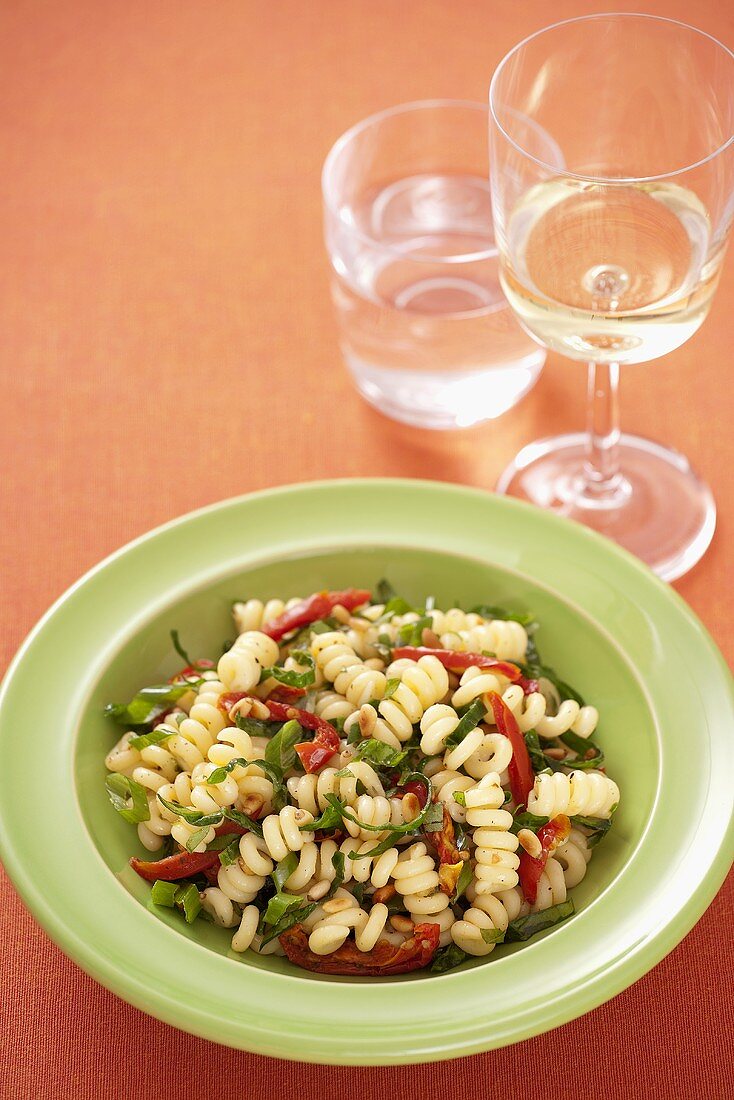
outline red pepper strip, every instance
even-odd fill
[[[187,851],[182,851],[158,861],[149,862],[141,860],[136,857],[130,859],[130,866],[143,878],[152,882],[157,880],[172,881],[191,877],[205,871],[219,861],[219,852],[191,853]]]
[[[537,898],[538,884],[549,857],[556,848],[565,842],[570,832],[571,826],[569,818],[565,815],[559,815],[537,830],[537,836],[541,843],[542,849],[542,855],[536,858],[532,857],[525,851],[521,852],[518,871],[521,887],[525,898],[530,904],[534,904]]]
[[[203,872],[206,879],[211,886],[218,886],[218,878],[219,868],[215,866],[211,866]]]
[[[521,676],[520,669],[512,663],[500,661],[483,655],[474,653],[456,652],[450,650],[406,646],[394,648],[392,655],[393,660],[405,658],[417,661],[424,656],[435,656],[444,667],[453,671],[462,671],[470,667],[475,667],[494,671],[508,678],[513,682],[517,682]]]
[[[169,683],[183,682],[186,677],[194,677],[203,669],[211,669],[215,667],[213,662],[208,659],[201,659],[194,665],[185,667],[168,680]]]
[[[219,824],[215,829],[215,835],[219,836],[231,834],[235,834],[241,836],[250,831],[245,827],[233,821],[226,819]],[[252,815],[253,819],[257,819],[257,813]]]
[[[338,733],[332,725],[312,712],[306,711],[288,704],[279,702],[270,698],[265,700],[257,699],[245,692],[232,692],[222,694],[218,701],[218,707],[227,717],[232,706],[244,698],[267,708],[269,712],[268,720],[282,722],[294,720],[307,729],[321,733],[339,741]]]
[[[455,844],[455,834],[453,822],[445,804],[443,810],[443,821],[441,830],[424,832],[425,838],[436,847],[440,864],[454,865],[462,859],[461,854]]]
[[[359,976],[382,976],[407,972],[425,967],[430,963],[439,945],[440,929],[437,924],[427,923],[414,926],[411,937],[396,948],[386,940],[380,940],[370,952],[360,952],[355,943],[348,941],[335,951],[326,956],[316,955],[308,947],[308,935],[298,923],[280,935],[279,940],[289,960],[302,968],[320,973]]]
[[[444,804],[442,826],[440,830],[427,832],[423,831],[424,838],[435,846],[439,859],[438,877],[441,891],[450,897],[454,894],[463,866],[462,855],[456,846],[454,824],[446,806]]]
[[[512,747],[512,758],[508,767],[511,792],[517,808],[527,805],[528,796],[534,785],[535,778],[524,738],[513,713],[497,692],[490,692],[490,699],[497,729],[503,735],[509,739]]]
[[[330,723],[312,713],[272,699],[256,701],[268,709],[270,721],[284,721],[295,720],[305,728],[317,732],[314,741],[296,744],[295,749],[308,773],[316,773],[340,748],[340,740],[338,732]],[[227,715],[234,704],[242,699],[252,699],[247,693],[225,693],[218,699],[218,707]]]
[[[272,701],[286,703],[293,699],[303,697],[306,693],[306,689],[282,684],[278,684],[267,698]]]
[[[539,689],[538,680],[528,679],[524,676],[520,676],[518,683],[522,688],[525,695],[537,692]]]
[[[143,861],[136,857],[130,859],[130,864],[141,877],[152,882],[158,880],[172,881],[193,876],[199,873],[206,872],[218,863],[220,854],[216,851],[208,851],[201,853],[190,853],[186,851],[182,851],[158,861]],[[249,831],[239,824],[225,819],[215,829],[215,836],[230,834],[243,835]]]
[[[333,756],[340,748],[319,744],[319,734],[313,741],[300,743],[295,745],[295,750],[300,759],[305,771],[309,774],[317,773]]]
[[[335,606],[340,605],[349,610],[353,610],[371,599],[371,594],[368,590],[348,589],[343,591],[323,591],[312,595],[261,626],[261,632],[276,640],[293,630],[329,616]]]

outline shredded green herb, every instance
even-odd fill
[[[587,836],[587,844],[590,849],[597,846],[606,835],[612,826],[612,816],[606,819],[593,818],[577,815],[570,818],[572,826],[580,826],[592,830],[589,836]]]
[[[500,606],[481,604],[471,608],[471,613],[477,614],[486,619],[494,620],[515,621],[527,628],[531,628],[537,626],[532,613],[509,610]]]
[[[508,942],[519,941],[526,941],[538,933],[556,925],[574,914],[575,910],[573,901],[570,897],[564,902],[539,912],[532,912],[509,923],[505,938]]]
[[[431,973],[444,973],[460,965],[469,958],[468,954],[461,949],[456,945],[452,943],[437,952],[430,967]]]
[[[130,738],[128,743],[133,748],[139,751],[147,747],[161,744],[173,735],[174,730],[166,730],[158,728],[148,733],[135,736]]]
[[[455,729],[446,740],[445,744],[447,749],[453,748],[460,744],[469,733],[485,718],[486,712],[485,706],[481,698],[475,700],[468,706]]]
[[[146,790],[143,786],[131,778],[119,773],[111,773],[106,776],[105,786],[112,805],[125,821],[132,824],[136,824],[149,820],[150,816]]]
[[[386,744],[374,738],[361,740],[355,756],[355,760],[364,760],[376,767],[390,769],[398,768],[408,755],[408,750],[397,750]]]
[[[187,693],[197,688],[201,682],[200,678],[189,682],[149,686],[142,689],[126,704],[108,704],[104,709],[104,714],[120,724],[135,727],[148,725],[170,708]]]
[[[297,650],[291,649],[290,654],[300,666],[308,666],[304,672],[299,672],[295,670],[288,670],[277,665],[261,670],[260,682],[272,678],[285,685],[297,688],[308,688],[314,684],[316,678],[315,661],[312,655],[304,650]]]
[[[281,775],[295,766],[296,758],[295,745],[303,741],[304,737],[303,729],[297,721],[287,721],[269,742],[265,751],[265,758],[266,762],[280,769]]]
[[[481,936],[485,943],[490,944],[494,944],[503,943],[505,936],[505,931],[495,927],[496,928],[481,928]]]
[[[193,832],[187,840],[185,846],[188,851],[192,852],[203,842],[204,842],[209,832],[209,827],[200,827]]]

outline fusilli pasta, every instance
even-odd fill
[[[286,954],[296,964],[330,973],[380,974],[427,965],[440,972],[470,956],[488,956],[507,934],[521,939],[566,918],[573,910],[570,893],[580,882],[619,802],[620,790],[603,769],[602,751],[591,741],[600,715],[540,662],[521,622],[452,608],[409,609],[401,599],[368,602],[366,590],[349,590],[306,599],[248,599],[232,607],[238,637],[218,661],[194,662],[169,682],[139,694],[135,708],[111,707],[118,721],[131,722],[105,757],[109,798],[126,820],[135,824],[142,852],[161,854],[157,860],[133,857],[132,868],[153,883],[153,902],[178,907],[189,921],[200,911],[228,933],[235,953]],[[153,700],[148,718],[139,711],[145,698]]]

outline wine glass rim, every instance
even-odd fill
[[[435,255],[424,253],[417,254],[381,241],[360,229],[347,218],[335,198],[331,182],[334,165],[343,151],[353,140],[370,127],[391,117],[417,110],[447,108],[461,108],[483,113],[488,123],[491,110],[486,102],[457,98],[437,97],[408,101],[370,114],[344,131],[331,147],[324,161],[321,176],[322,193],[324,204],[330,213],[352,236],[382,252],[418,263],[458,265],[496,258],[499,252],[496,244],[480,250],[447,256]],[[488,168],[487,179],[489,183],[490,173]]]
[[[560,174],[557,166],[553,166],[526,150],[512,138],[500,121],[495,108],[497,82],[503,70],[512,57],[537,37],[566,25],[602,19],[641,19],[663,23],[679,27],[705,38],[717,46],[734,61],[734,53],[717,38],[705,31],[679,20],[646,13],[608,11],[564,19],[548,25],[526,36],[506,53],[499,63],[491,78],[489,92],[489,108],[491,120],[502,135],[522,156],[555,175]],[[699,160],[674,170],[647,176],[615,177],[585,174],[563,169],[563,177],[584,182],[604,184],[625,184],[653,182],[679,176],[703,166],[718,156],[734,143],[734,132],[722,144]]]

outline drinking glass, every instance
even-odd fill
[[[500,287],[487,174],[489,113],[486,104],[438,100],[411,103],[381,112],[356,125],[339,139],[325,161],[323,176],[325,239],[332,266],[332,292],[345,361],[361,394],[385,414],[404,422],[427,428],[466,427],[506,412],[534,385],[546,355],[528,336],[513,317]],[[543,147],[546,158],[554,159],[555,150]]]
[[[682,575],[703,555],[714,533],[716,511],[712,494],[681,454],[645,439],[620,434],[618,404],[619,366],[655,359],[682,345],[703,323],[718,282],[734,209],[734,55],[709,35],[673,20],[632,14],[602,14],[557,23],[523,40],[500,63],[490,85],[490,147],[492,200],[502,286],[517,317],[536,341],[574,360],[588,362],[588,431],[541,440],[524,448],[502,476],[497,489],[570,516],[616,539],[669,580]],[[538,131],[559,150],[562,167],[543,156],[538,147]],[[695,390],[679,395],[695,416]]]

